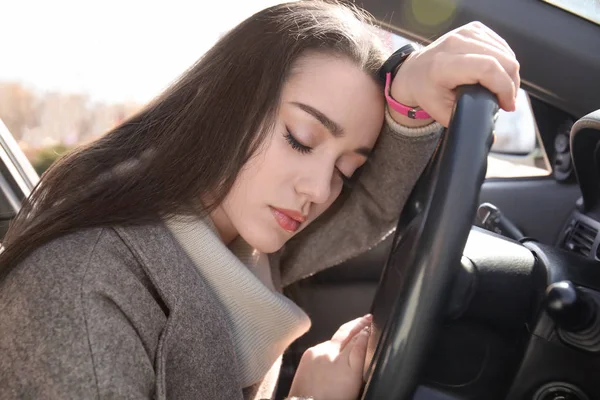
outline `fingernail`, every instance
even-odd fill
[[[363,318],[367,320],[372,320],[373,316],[370,314],[366,314]]]

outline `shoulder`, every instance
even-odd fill
[[[121,290],[131,293],[132,290],[154,292],[154,288],[126,241],[113,228],[94,228],[79,231],[58,238],[38,248],[22,261],[0,284],[0,312],[18,297],[44,299],[38,304],[34,301],[37,307],[51,306],[56,307],[55,303],[75,305],[77,300],[93,291],[103,292],[108,291],[114,294]],[[32,306],[32,300],[27,303]]]
[[[20,313],[39,314],[39,319],[49,318],[54,315],[76,315],[82,312],[82,301],[91,293],[95,292],[111,297],[118,297],[119,293],[145,292],[157,302],[152,285],[130,249],[117,233],[112,228],[96,228],[79,231],[60,237],[36,249],[9,273],[7,277],[0,282],[0,313],[6,317],[6,311],[17,306]]]
[[[85,273],[91,257],[102,236],[106,236],[106,230],[99,228],[79,231],[57,238],[39,247],[18,264],[0,284],[0,306],[5,304],[11,295],[28,291],[40,293],[48,292],[51,287],[69,288],[79,286]]]
[[[10,296],[18,287],[18,292],[29,291],[40,294],[44,293],[49,294],[61,292],[71,293],[82,286],[85,277],[88,272],[100,263],[108,266],[112,264],[126,264],[132,257],[125,244],[112,229],[104,228],[97,228],[78,231],[58,238],[41,246],[25,258],[0,284],[0,306],[7,303],[6,296]]]
[[[22,393],[32,391],[33,397],[43,396],[43,390],[55,390],[58,397],[71,397],[86,398],[95,396],[95,391],[104,387],[98,379],[105,375],[103,362],[110,359],[115,369],[120,359],[109,350],[129,345],[127,353],[137,364],[145,365],[144,357],[153,358],[160,333],[166,322],[166,311],[149,280],[126,244],[114,230],[108,227],[79,231],[56,239],[40,247],[19,264],[0,284],[0,346],[3,350],[3,359],[0,363],[0,375],[6,377],[7,390]],[[25,369],[29,371],[26,388],[16,373]],[[151,367],[143,371],[149,378],[152,374]]]

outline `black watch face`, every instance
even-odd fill
[[[378,76],[382,83],[385,83],[386,75],[389,72],[393,74],[397,71],[398,68],[401,64],[415,49],[412,44],[407,44],[394,52],[386,61],[382,66],[379,71]]]

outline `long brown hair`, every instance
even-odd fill
[[[220,204],[231,188],[241,168],[257,150],[274,125],[282,87],[295,60],[307,51],[332,52],[352,59],[360,68],[374,75],[384,59],[368,15],[352,5],[326,1],[301,1],[278,5],[264,10],[250,17],[224,36],[167,90],[138,113],[94,142],[78,149],[60,159],[44,175],[13,221],[3,243],[5,249],[0,256],[0,276],[4,276],[20,261],[38,247],[64,234],[91,227],[144,224],[177,214],[205,216]]]

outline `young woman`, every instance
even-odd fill
[[[275,6],[252,16],[228,33],[171,87],[139,113],[93,143],[64,157],[46,173],[12,224],[0,256],[0,398],[48,398],[231,399],[271,397],[277,375],[277,362],[286,347],[310,328],[308,315],[280,293],[282,287],[373,247],[393,226],[399,209],[428,160],[444,125],[448,125],[456,85],[479,82],[497,94],[502,109],[513,110],[519,82],[518,63],[506,42],[485,26],[475,22],[449,33],[406,59],[391,82],[388,101],[375,75],[388,55],[383,53],[367,17],[353,7],[316,1],[305,1]],[[303,357],[289,395],[319,399],[355,399],[360,391],[369,320],[368,315],[342,326],[331,340],[309,350]],[[387,101],[424,109],[415,120]]]

